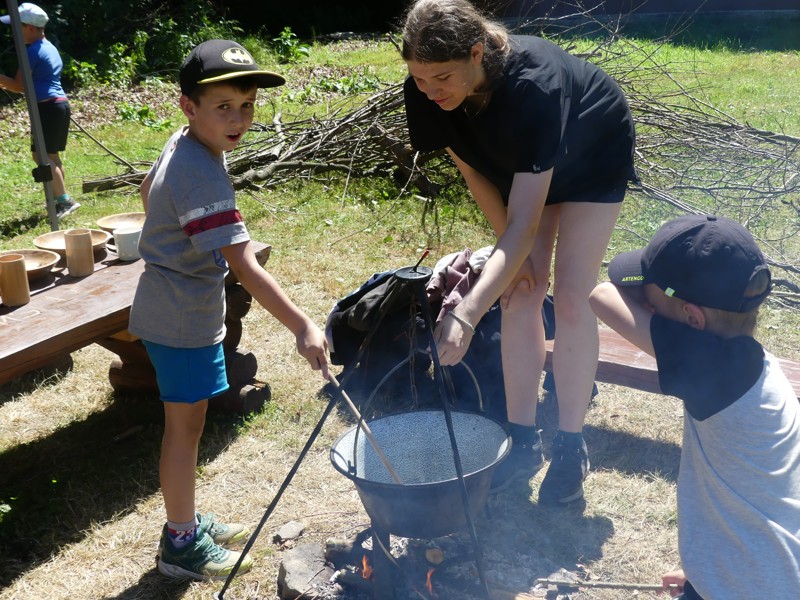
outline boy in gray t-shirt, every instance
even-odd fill
[[[282,76],[260,69],[243,46],[227,40],[209,40],[194,48],[180,69],[181,107],[189,123],[172,136],[140,187],[146,215],[138,250],[146,263],[131,310],[129,330],[143,340],[156,372],[166,419],[160,462],[160,480],[167,516],[159,546],[158,570],[171,578],[222,579],[230,573],[241,554],[222,547],[243,540],[249,533],[243,525],[219,523],[212,514],[200,515],[195,509],[195,475],[198,446],[204,425],[208,399],[228,389],[222,343],[225,331],[225,277],[230,269],[253,297],[295,335],[299,353],[328,379],[327,345],[323,333],[286,295],[273,278],[257,262],[225,168],[224,152],[233,150],[252,124],[257,88],[284,84]],[[252,566],[252,558],[245,556],[238,572],[245,572]]]
[[[677,218],[661,227],[646,248],[614,257],[608,268],[610,281],[596,287],[589,300],[599,318],[657,360],[661,391],[679,398],[684,402],[684,430],[678,486],[678,534],[682,570],[664,575],[663,585],[677,584],[685,600],[725,600],[800,597],[800,405],[777,360],[753,338],[758,308],[771,291],[770,273],[763,256],[751,235],[737,222],[721,217],[694,215]]]

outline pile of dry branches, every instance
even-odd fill
[[[670,65],[659,64],[653,56],[620,35],[618,25],[602,24],[608,34],[587,57],[613,76],[626,93],[637,127],[637,170],[641,181],[631,187],[635,196],[668,204],[672,213],[686,212],[723,214],[740,221],[756,235],[777,272],[776,277],[787,305],[800,306],[800,274],[797,239],[800,222],[800,138],[750,128],[700,99],[700,91],[688,89],[677,82]],[[247,142],[228,155],[229,169],[235,188],[256,190],[280,186],[299,177],[318,178],[337,173],[344,178],[393,176],[404,191],[412,185],[425,197],[434,199],[443,187],[458,181],[457,173],[445,153],[419,154],[411,148],[406,127],[401,85],[392,85],[355,104],[352,98],[342,100],[324,115],[284,122],[278,117],[270,124],[256,124]],[[84,184],[85,192],[139,183],[144,172],[131,170],[126,174]]]

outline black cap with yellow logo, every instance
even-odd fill
[[[239,44],[230,40],[214,39],[199,44],[192,50],[184,62],[180,70],[180,80],[181,92],[186,95],[190,94],[196,89],[198,85],[223,81],[244,76],[254,77],[258,83],[258,87],[273,87],[283,85],[285,81],[284,77],[276,73],[260,69],[250,53]]]

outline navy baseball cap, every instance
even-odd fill
[[[753,297],[744,296],[748,286],[757,273],[763,270],[769,271],[764,256],[750,233],[740,223],[724,217],[704,215],[686,215],[667,222],[655,234],[647,247],[618,255],[609,264],[608,271],[610,282],[622,287],[655,284],[668,295],[701,306],[733,312],[748,312],[759,306],[770,293],[771,285],[760,295]]]
[[[192,50],[180,68],[180,80],[181,92],[186,95],[190,95],[198,85],[225,81],[242,76],[250,76],[255,78],[258,86],[263,88],[279,86],[285,83],[284,77],[276,73],[260,69],[250,53],[239,44],[230,40],[212,39],[201,43]]]

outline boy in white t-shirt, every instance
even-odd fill
[[[737,222],[721,217],[693,215],[670,220],[657,232],[646,248],[616,256],[608,266],[610,282],[597,285],[589,300],[597,316],[631,342],[656,358],[661,390],[684,401],[684,430],[678,486],[678,532],[682,570],[663,576],[664,589],[674,583],[685,600],[733,600],[800,597],[800,409],[795,393],[775,358],[753,338],[758,308],[771,291],[770,273],[764,257],[749,232]]]

